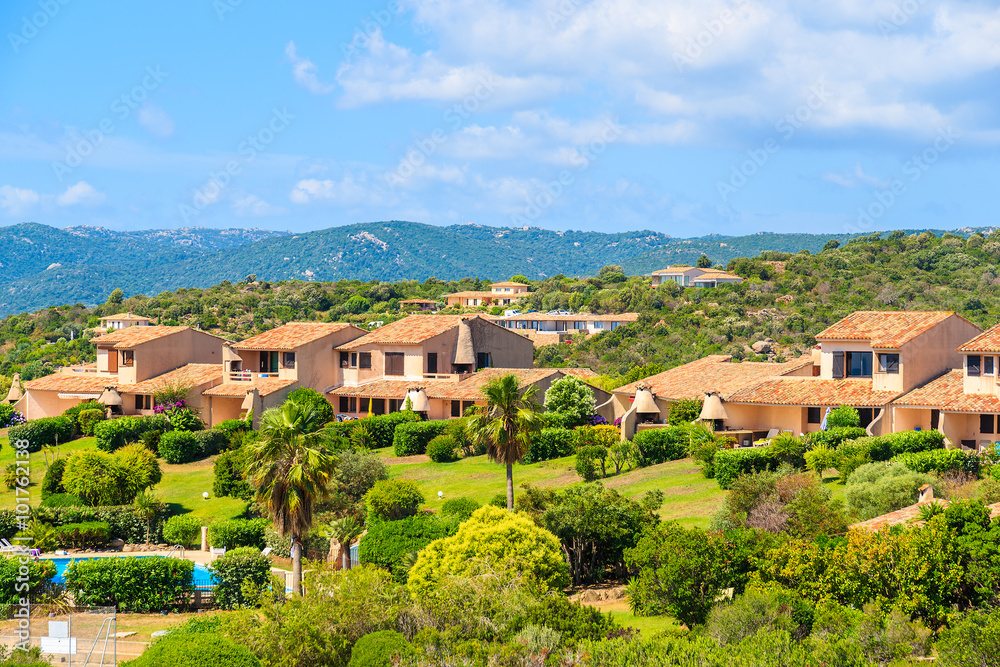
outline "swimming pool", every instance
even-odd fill
[[[200,588],[208,588],[216,586],[216,582],[212,573],[205,565],[195,562],[193,576],[193,586]],[[56,567],[56,573],[53,579],[53,583],[65,584],[64,574],[69,564],[75,561],[90,560],[94,560],[94,557],[84,557],[80,558],[66,557],[46,559],[54,563]],[[163,558],[163,556],[147,556],[139,555],[131,557],[142,558]],[[113,558],[117,556],[99,557],[100,558]]]

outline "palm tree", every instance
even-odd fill
[[[310,406],[287,401],[281,407],[269,409],[262,415],[260,431],[262,438],[248,445],[247,477],[256,487],[256,501],[265,507],[280,534],[284,536],[291,535],[292,583],[293,594],[301,594],[301,572],[302,540],[313,523],[313,505],[317,499],[325,497],[337,459],[332,451],[333,435],[322,424],[317,412]]]
[[[339,544],[340,549],[342,569],[348,571],[351,567],[350,547],[352,542],[364,532],[364,526],[360,523],[352,516],[348,516],[332,522],[324,528],[324,535]]]
[[[468,425],[468,432],[473,440],[486,444],[489,460],[506,465],[507,497],[507,509],[513,511],[513,464],[519,461],[527,451],[533,434],[541,430],[542,422],[539,413],[540,406],[534,399],[538,390],[537,386],[530,385],[521,389],[516,375],[508,374],[491,381],[482,389],[487,405],[472,407],[472,417]]]
[[[161,508],[161,503],[158,498],[149,491],[141,491],[135,498],[133,503],[136,513],[146,521],[146,544],[150,544],[151,521],[155,519]]]

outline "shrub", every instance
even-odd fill
[[[353,425],[365,427],[374,439],[378,449],[393,446],[395,430],[399,424],[420,421],[420,415],[411,411],[401,411],[384,415],[377,415],[357,420]]]
[[[28,468],[19,465],[15,462],[11,462],[5,468],[4,482],[8,490],[12,490],[18,487],[21,482],[27,486],[29,479],[27,476],[28,472]]]
[[[161,610],[184,601],[192,589],[194,563],[183,559],[158,557],[115,557],[76,561],[70,564],[65,573],[66,586],[73,595],[75,603],[82,606],[117,606],[119,611],[144,613]]]
[[[398,632],[390,630],[382,630],[361,637],[352,648],[350,661],[347,667],[382,667],[388,665],[397,664],[403,659],[408,658],[414,654],[413,648],[403,635]]]
[[[55,564],[47,560],[33,561],[29,560],[26,564],[21,564],[19,556],[0,556],[0,607],[6,608],[10,605],[16,604],[24,592],[17,587],[17,583],[26,583],[33,596],[40,596],[48,589],[56,572]],[[21,567],[27,568],[27,581],[18,578],[25,576],[19,572]]]
[[[146,519],[137,513],[135,507],[127,506],[83,507],[78,506],[68,507],[40,507],[35,510],[35,518],[55,526],[76,523],[100,521],[108,524],[110,528],[110,538],[121,538],[128,543],[140,543],[146,540]],[[167,506],[161,504],[156,515],[151,522],[151,540],[159,541],[163,521],[168,515]]]
[[[394,451],[396,456],[410,456],[420,454],[424,454],[428,443],[443,432],[446,422],[438,420],[439,421],[422,421],[401,423],[396,427],[393,442]]]
[[[857,427],[848,427],[844,428],[832,428],[825,431],[820,431],[809,434],[809,439],[813,446],[826,446],[832,448],[838,448],[843,442],[860,438],[864,438],[868,435],[864,428]]]
[[[481,507],[480,503],[473,499],[464,497],[460,497],[447,500],[442,506],[441,515],[447,517],[454,517],[460,522],[468,519],[474,511]]]
[[[671,425],[676,425],[687,424],[695,422],[699,417],[703,407],[703,401],[698,399],[690,398],[685,399],[680,399],[671,403],[669,409],[667,422]]]
[[[575,469],[578,475],[585,481],[589,482],[606,475],[606,463],[608,451],[605,447],[599,446],[585,446],[578,449],[576,454]]]
[[[106,406],[95,400],[91,399],[80,403],[64,411],[62,415],[71,419],[79,431],[83,432],[80,416],[82,412],[92,410],[99,411],[102,415],[106,414]]]
[[[834,409],[826,416],[827,425],[828,429],[855,427],[860,427],[860,416],[857,410],[853,407],[846,405],[841,405]]]
[[[90,505],[123,505],[131,503],[137,494],[159,482],[162,475],[158,462],[153,454],[139,444],[134,444],[110,454],[95,450],[84,450],[67,457],[61,482],[65,491],[77,495]]]
[[[190,548],[200,544],[202,520],[197,517],[188,514],[170,517],[165,523],[162,530],[163,537],[169,544],[178,544],[186,548]]]
[[[157,456],[159,455],[159,443],[163,433],[158,430],[148,430],[140,436],[139,442],[150,451]]]
[[[579,642],[586,640],[599,641],[622,629],[611,616],[603,614],[595,608],[571,601],[564,595],[551,595],[545,597],[525,610],[523,622],[549,628],[561,634],[561,645],[572,648]]]
[[[577,377],[569,375],[559,379],[552,383],[545,393],[544,404],[546,411],[565,415],[571,427],[585,424],[596,408],[596,402],[593,389]]]
[[[636,449],[637,464],[642,467],[680,459],[687,456],[690,437],[690,428],[685,426],[669,426],[665,428],[648,429],[640,431],[636,434],[632,441]]]
[[[154,453],[140,443],[132,443],[116,451],[112,456],[113,460],[125,470],[126,480],[122,491],[120,504],[131,502],[138,493],[159,483],[162,478],[162,472],[158,461]]]
[[[378,480],[388,480],[388,468],[382,458],[377,454],[364,450],[347,450],[338,454],[338,461],[333,475],[337,490],[346,496],[352,502],[359,502]]]
[[[715,455],[713,462],[715,478],[720,487],[724,489],[729,489],[733,482],[741,475],[771,469],[778,465],[769,447],[755,447],[751,448],[723,449],[718,451]]]
[[[572,455],[576,451],[577,441],[574,431],[568,429],[548,427],[535,434],[531,437],[528,449],[520,462],[528,464]]]
[[[215,667],[223,665],[230,667],[261,667],[261,663],[249,649],[213,632],[179,634],[176,630],[154,642],[141,656],[131,661],[123,663],[123,667],[160,667],[166,665],[173,667]]]
[[[212,562],[209,567],[215,576],[214,602],[223,609],[231,609],[250,606],[255,600],[247,596],[248,588],[264,589],[270,582],[271,561],[257,551],[253,553],[238,552],[228,552],[222,557]],[[261,542],[263,542],[263,531],[261,531]]]
[[[761,631],[784,630],[801,640],[808,635],[813,623],[814,609],[810,604],[791,591],[750,589],[730,602],[715,606],[708,615],[705,632],[721,646],[737,644]]]
[[[66,524],[56,527],[54,533],[59,546],[77,548],[97,548],[105,546],[110,540],[110,525],[106,522],[85,522],[79,523]]]
[[[95,424],[94,435],[98,449],[108,452],[113,452],[128,443],[139,442],[143,433],[154,430],[165,431],[171,430],[170,422],[163,415],[157,415],[146,417],[128,416],[108,420]]]
[[[319,533],[310,533],[303,538],[304,551],[303,556],[314,560],[324,560],[330,553],[330,540]],[[281,536],[272,524],[266,527],[265,534],[266,546],[271,548],[273,555],[283,558],[290,558],[291,536]]]
[[[861,465],[847,480],[846,498],[849,509],[862,521],[914,504],[917,500],[918,490],[922,485],[935,482],[934,478],[926,474],[915,472],[900,464],[890,465],[880,462]]]
[[[266,546],[265,531],[270,522],[266,519],[259,518],[257,519],[232,519],[214,522],[209,527],[208,535],[210,543],[213,547],[223,547],[230,549],[241,547],[253,547],[260,551]]]
[[[167,417],[172,430],[193,432],[203,430],[205,426],[194,410],[186,407],[178,407],[166,410],[163,414]]]
[[[611,425],[587,425],[575,429],[574,433],[576,434],[578,446],[589,446],[596,445],[610,448],[621,442],[621,436],[619,427]]]
[[[426,515],[417,515],[398,520],[381,522],[371,526],[359,543],[358,556],[360,562],[381,566],[391,571],[397,580],[401,582],[405,580],[407,571],[403,564],[403,558],[408,554],[419,551],[434,540],[455,534],[458,522]]]
[[[936,647],[940,664],[944,667],[976,667],[995,664],[997,657],[1000,653],[1000,612],[995,610],[985,611],[974,610],[968,613],[941,634],[941,638]]]
[[[106,410],[89,409],[80,412],[78,419],[79,430],[82,435],[90,437],[94,435],[94,429],[97,423],[106,420]]]
[[[238,433],[246,432],[251,430],[251,425],[245,419],[229,419],[216,424],[212,429],[222,431],[231,437],[233,434]]]
[[[416,514],[418,506],[425,501],[415,482],[407,480],[397,480],[378,480],[364,496],[364,500],[370,524],[380,521],[388,521],[401,519]]]
[[[219,430],[204,430],[195,432],[194,431],[193,436],[197,445],[197,451],[196,455],[197,459],[202,459],[217,454],[221,451],[225,451],[228,447],[229,437],[226,432]]]
[[[297,403],[301,405],[307,405],[312,406],[322,424],[334,421],[336,418],[335,410],[328,400],[321,394],[315,390],[307,387],[300,387],[289,394],[286,400]]]
[[[193,433],[186,431],[172,431],[162,434],[159,445],[159,454],[167,463],[176,464],[188,463],[197,459],[199,455],[200,449],[198,441]]]
[[[42,500],[41,507],[79,507],[87,505],[82,499],[74,494],[64,493],[57,493],[49,495]]]
[[[958,450],[933,449],[919,452],[910,452],[899,454],[893,457],[890,461],[901,463],[911,470],[922,473],[959,471],[978,476],[980,471],[980,458],[974,453],[969,453]]]
[[[452,437],[455,443],[457,448],[462,450],[463,455],[468,456],[480,455],[485,453],[485,444],[481,443],[477,443],[472,440],[468,432],[467,427],[469,419],[463,417],[447,420],[443,434]]]
[[[0,402],[0,428],[6,428],[15,424],[24,423],[24,417],[18,413],[11,404]]]
[[[557,428],[570,429],[574,426],[573,421],[569,416],[556,412],[545,412],[540,415],[543,427],[550,428]]]
[[[9,428],[7,437],[11,443],[21,440],[27,440],[29,453],[40,451],[43,446],[54,446],[59,443],[65,443],[74,439],[75,431],[75,422],[70,417],[60,416],[32,420]]]
[[[245,455],[242,450],[235,450],[221,453],[214,463],[213,494],[218,497],[232,497],[250,501],[255,491],[253,485],[244,479]]]
[[[454,440],[451,436],[445,434],[441,434],[432,439],[427,445],[426,452],[432,461],[439,463],[448,462],[452,462],[458,459],[456,452],[457,446]]]

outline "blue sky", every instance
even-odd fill
[[[908,227],[952,228],[995,225],[1000,133],[1000,9],[988,3],[922,0],[663,0],[409,1],[336,3],[203,0],[162,3],[7,0],[0,9],[0,226],[30,220],[57,226],[88,224],[112,228],[257,227],[303,231],[359,222],[401,219],[441,225],[463,223],[609,231],[650,229],[678,236],[784,231],[837,233]]]

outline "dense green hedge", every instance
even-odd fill
[[[92,399],[80,403],[64,411],[63,415],[73,420],[75,426],[79,432],[83,432],[80,416],[82,412],[92,410],[99,411],[102,415],[106,414],[107,407],[96,400]]]
[[[687,456],[691,430],[689,426],[682,425],[680,426],[669,426],[664,428],[648,429],[637,432],[632,441],[636,449],[636,463],[641,467],[677,460]]]
[[[367,519],[369,526],[381,521],[395,521],[416,514],[419,506],[425,500],[415,482],[409,480],[393,479],[391,480],[377,480],[372,487],[364,496],[364,504],[367,511]]]
[[[410,411],[402,411],[383,415],[376,415],[351,422],[351,428],[358,426],[364,426],[375,440],[378,448],[384,448],[393,446],[395,431],[398,425],[409,422],[415,422],[420,421],[420,417],[417,413]]]
[[[109,535],[111,539],[119,538],[128,543],[144,543],[146,538],[146,520],[138,514],[134,506],[107,506],[103,507],[39,507],[34,509],[34,517],[43,522],[54,526],[97,521],[109,524]],[[151,541],[160,542],[163,524],[171,514],[167,505],[161,505],[151,524]]]
[[[211,428],[214,430],[224,431],[229,437],[236,433],[251,431],[251,425],[245,419],[231,419],[220,422]]]
[[[183,559],[158,557],[108,557],[77,561],[70,564],[65,573],[66,586],[73,595],[75,604],[82,606],[116,606],[119,611],[144,613],[162,610],[184,601],[192,588],[194,563]]]
[[[833,428],[826,431],[821,431],[809,434],[809,439],[813,447],[823,445],[832,448],[838,448],[843,442],[866,437],[867,433],[864,428],[856,427],[843,427],[841,428]]]
[[[167,463],[176,464],[188,463],[199,458],[201,448],[194,432],[184,431],[173,431],[162,434],[158,446],[159,454]]]
[[[18,572],[21,565],[19,556],[0,556],[0,607],[12,604],[24,597],[26,591],[18,589],[18,584],[28,583],[28,589],[34,597],[39,597],[47,591],[56,572],[55,563],[46,560],[34,561],[29,560],[26,566],[28,570],[28,582],[18,582]]]
[[[211,546],[232,549],[240,547],[253,547],[257,549],[262,549],[266,546],[265,531],[270,522],[266,519],[259,518],[257,519],[232,519],[214,522],[209,527],[209,539]]]
[[[210,569],[213,573],[217,584],[213,592],[215,604],[224,609],[231,609],[250,605],[255,601],[247,596],[246,586],[262,589],[270,583],[271,560],[257,553],[253,554],[233,551],[212,562]]]
[[[8,431],[8,439],[12,444],[19,440],[28,440],[28,452],[39,452],[43,446],[54,446],[58,443],[65,443],[75,439],[76,423],[72,418],[64,416],[58,416],[32,420],[20,425],[11,426]]]
[[[187,548],[191,548],[200,545],[202,520],[190,514],[172,516],[163,524],[162,532],[164,540],[171,544],[178,544]]]
[[[890,460],[901,463],[911,470],[922,473],[958,471],[962,471],[978,476],[980,471],[981,463],[979,458],[975,453],[952,449],[935,449],[918,452],[909,452],[896,455]]]
[[[139,658],[122,664],[126,667],[216,667],[260,667],[261,663],[249,649],[230,640],[214,632],[177,634],[173,632],[154,642]]]
[[[328,557],[330,549],[330,540],[316,532],[312,532],[306,536],[303,542],[305,549],[304,557],[315,560],[323,560]],[[266,546],[272,548],[272,555],[284,558],[290,558],[291,536],[282,536],[270,523],[265,531]]]
[[[60,547],[93,549],[104,547],[110,540],[110,527],[108,523],[103,521],[89,521],[91,522],[72,523],[60,525],[54,529],[54,537]]]
[[[415,654],[412,646],[401,633],[391,630],[382,630],[361,637],[352,648],[348,667],[384,667],[388,665],[400,664],[402,659],[408,658]]]
[[[213,492],[216,497],[233,497],[248,500],[252,498],[255,491],[254,486],[243,478],[243,471],[245,467],[245,452],[240,449],[221,453],[214,462],[214,471]]]
[[[80,412],[77,420],[79,431],[83,436],[90,437],[94,435],[94,430],[98,422],[106,421],[106,411],[103,409],[88,409]]]
[[[458,521],[425,515],[417,515],[398,520],[381,522],[371,526],[360,542],[358,550],[359,562],[377,565],[390,570],[399,581],[405,580],[406,571],[402,566],[402,559],[406,554],[419,551],[433,540],[452,535],[457,531]]]
[[[728,489],[736,478],[741,475],[777,467],[779,462],[772,449],[766,447],[737,448],[720,450],[716,453],[713,464],[716,480],[721,488]]]
[[[394,432],[393,444],[395,456],[411,456],[425,453],[427,445],[432,439],[442,434],[446,425],[446,420],[405,422],[397,425]]]
[[[206,430],[193,432],[193,435],[197,444],[197,459],[205,458],[216,454],[227,449],[229,442],[229,436],[225,431],[210,429]]]
[[[154,415],[145,417],[129,416],[112,419],[97,423],[94,428],[97,447],[103,451],[112,452],[131,442],[139,442],[143,433],[151,431],[157,431],[166,432],[172,429],[168,418],[163,415]]]
[[[42,507],[82,507],[88,505],[80,497],[69,493],[57,493],[55,494],[50,494],[43,499],[40,505]]]
[[[566,428],[552,427],[546,427],[532,437],[527,451],[521,459],[522,463],[532,463],[573,455],[576,449],[578,442],[574,431]]]

